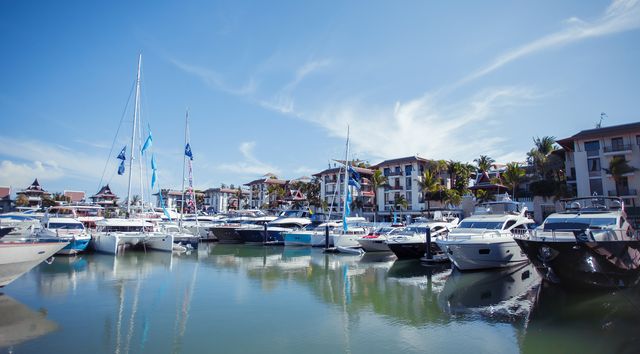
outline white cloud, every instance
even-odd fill
[[[511,62],[521,58],[549,48],[561,46],[584,39],[604,36],[620,32],[636,29],[640,27],[640,11],[639,0],[614,0],[600,17],[590,22],[582,20],[576,17],[571,17],[563,22],[568,26],[560,31],[550,34],[511,50],[497,57],[488,65],[465,78],[459,84],[473,80],[488,74]]]
[[[242,96],[252,95],[256,91],[257,83],[251,78],[244,86],[238,87],[232,87],[225,83],[220,74],[210,69],[184,63],[174,59],[169,60],[177,67],[185,72],[197,77],[210,87],[235,95]]]
[[[28,163],[17,163],[7,160],[0,161],[0,185],[7,186],[11,186],[21,188],[28,186],[36,177],[42,179],[43,175],[49,180],[54,180],[62,178],[64,176],[64,172],[56,166],[49,165],[45,164],[40,161],[35,161]]]
[[[263,175],[267,173],[273,173],[277,175],[281,173],[280,169],[272,165],[259,161],[253,154],[253,150],[256,144],[252,141],[248,142],[242,142],[238,148],[243,156],[244,160],[239,162],[223,164],[219,165],[217,169],[241,175]]]

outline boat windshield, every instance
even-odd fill
[[[543,225],[543,230],[573,230],[591,228],[609,228],[617,225],[617,218],[574,218],[548,218]]]
[[[460,229],[468,228],[479,229],[502,229],[502,227],[504,223],[502,222],[498,222],[476,221],[462,221],[458,226],[457,228]]]
[[[83,224],[79,223],[49,223],[48,228],[51,229],[63,229],[67,230],[76,229],[84,229],[84,228]]]
[[[405,229],[398,233],[401,234],[425,234],[427,229],[426,227],[406,227]]]

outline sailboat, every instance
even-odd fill
[[[142,57],[141,53],[138,59],[133,120],[132,125],[131,148],[130,150],[126,218],[120,218],[106,219],[96,222],[96,230],[92,236],[94,250],[111,254],[117,254],[127,248],[134,247],[141,247],[167,251],[171,251],[173,246],[173,239],[171,235],[164,233],[158,233],[153,231],[154,224],[142,218],[131,218],[132,212],[131,193],[133,160],[138,159],[140,171],[140,189],[143,190],[142,175],[142,155],[144,151],[151,143],[151,133],[140,150],[136,150],[136,134],[140,135],[140,80]],[[123,174],[126,157],[126,145],[117,157],[121,161],[118,174]]]

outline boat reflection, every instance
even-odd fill
[[[623,353],[637,353],[640,346],[640,339],[637,334],[640,329],[638,319],[640,315],[640,287],[607,292],[586,292],[563,288],[544,281],[536,295],[522,346],[522,353]]]
[[[71,257],[55,257],[54,261],[50,264],[36,268],[35,275],[37,280],[36,284],[39,293],[43,295],[54,295],[58,294],[63,295],[70,292],[75,292],[77,289],[90,275],[88,271],[88,264],[86,260],[83,256],[73,256]]]
[[[47,314],[46,310],[34,311],[23,304],[4,294],[0,294],[0,348],[11,347],[45,335],[58,329],[58,325],[54,322],[46,318]]]
[[[455,269],[447,280],[442,291],[438,296],[438,300],[443,311],[455,315],[462,315],[470,313],[478,313],[491,316],[499,321],[501,316],[507,316],[503,319],[510,321],[517,317],[526,317],[530,310],[532,293],[540,282],[540,278],[531,263],[514,267],[495,270],[471,272],[461,272]]]

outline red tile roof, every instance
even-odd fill
[[[66,190],[63,192],[64,196],[69,197],[71,202],[79,202],[85,199],[85,192],[83,191],[66,191]]]
[[[11,188],[9,187],[0,187],[0,199],[9,198],[10,198],[11,190]]]

